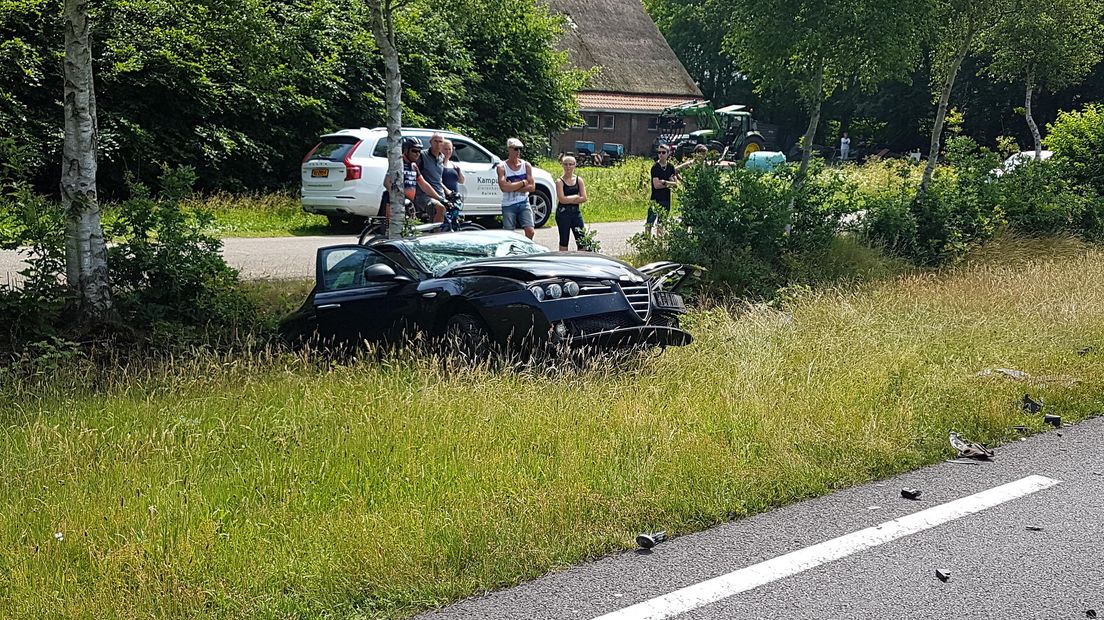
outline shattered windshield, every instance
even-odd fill
[[[518,235],[495,233],[482,234],[476,233],[463,233],[422,237],[408,243],[407,248],[419,263],[435,277],[439,277],[452,268],[479,259],[513,256],[523,256],[548,252],[546,248]]]

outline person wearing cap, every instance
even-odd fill
[[[514,230],[519,227],[523,228],[526,236],[531,240],[535,234],[534,217],[529,202],[528,194],[536,189],[531,165],[520,157],[524,144],[517,138],[509,138],[507,142],[508,158],[497,166],[498,183],[502,194],[503,230]]]

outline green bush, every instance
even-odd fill
[[[107,237],[120,239],[109,251],[108,261],[120,313],[135,318],[142,326],[163,322],[197,325],[209,324],[232,325],[247,320],[251,312],[250,303],[237,291],[238,273],[226,264],[220,253],[222,241],[207,232],[215,219],[209,211],[182,208],[181,201],[189,197],[196,173],[190,167],[164,169],[160,184],[163,191],[154,197],[142,183],[130,182],[131,197],[119,205],[117,219],[106,229]]]
[[[848,196],[852,189],[837,173],[820,169],[814,171],[799,190],[792,188],[793,171],[787,168],[770,174],[736,168],[724,169],[711,166],[692,166],[683,173],[683,190],[681,194],[681,214],[667,221],[665,236],[658,238],[640,236],[633,241],[643,259],[668,257],[674,261],[697,264],[706,268],[705,280],[708,284],[725,292],[768,297],[788,281],[787,256],[826,247],[832,242],[842,214],[848,210]]]
[[[1045,139],[1046,147],[1054,151],[1053,162],[1064,178],[1074,187],[1083,186],[1091,188],[1097,196],[1104,196],[1104,104],[1089,104],[1079,111],[1061,112],[1055,122],[1048,126],[1048,134]]]
[[[1102,212],[1104,201],[1099,200],[1086,188],[1075,188],[1059,171],[1059,166],[1051,161],[1029,161],[1000,177],[1000,206],[1011,230],[1029,236],[1038,236],[1060,234],[1077,234],[1089,239],[1100,239],[1104,230],[1102,223]]]

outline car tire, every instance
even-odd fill
[[[529,199],[534,219],[534,225],[537,229],[543,227],[551,217],[552,209],[552,204],[550,194],[543,188],[538,188],[531,194]]]
[[[470,363],[476,364],[488,361],[493,353],[493,343],[489,332],[479,318],[465,313],[458,313],[449,318],[446,324],[444,335],[446,351],[461,360]]]

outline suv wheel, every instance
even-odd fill
[[[529,199],[534,218],[534,226],[537,228],[543,227],[547,222],[551,215],[551,199],[549,193],[543,188],[538,188],[531,194]]]

